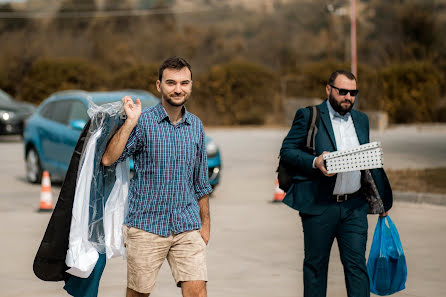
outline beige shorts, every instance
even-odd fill
[[[124,226],[123,230],[126,249],[127,261],[127,287],[140,293],[149,293],[153,290],[157,277],[159,271],[166,257],[169,263],[175,281],[178,287],[181,287],[181,282],[186,281],[198,280],[207,281],[206,250],[206,245],[198,230],[188,231],[175,235],[171,235],[167,238],[132,227]]]

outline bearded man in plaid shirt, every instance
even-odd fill
[[[159,78],[156,83],[157,88],[161,95],[161,104],[141,111],[141,102],[137,98],[135,104],[129,96],[122,98],[127,118],[123,125],[111,139],[101,161],[106,167],[132,156],[134,163],[134,176],[131,181],[128,200],[129,206],[128,214],[124,222],[124,240],[127,256],[127,297],[149,296],[155,284],[157,275],[163,262],[167,259],[178,287],[181,287],[183,296],[206,296],[207,269],[206,264],[206,247],[210,237],[209,195],[212,189],[208,181],[204,128],[199,118],[187,111],[184,105],[190,96],[192,89],[192,74],[191,67],[187,61],[179,57],[172,57],[163,62],[159,69]]]

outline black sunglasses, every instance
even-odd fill
[[[350,95],[354,97],[355,96],[359,93],[359,90],[358,89],[352,90],[338,88],[332,85],[329,85],[333,88],[337,89],[339,93],[339,95],[344,96],[348,94],[349,92],[350,94]]]

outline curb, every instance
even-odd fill
[[[439,205],[446,206],[446,194],[423,193],[411,192],[403,192],[395,191],[394,194],[393,192],[395,201],[401,201],[415,203],[425,203],[435,205]]]

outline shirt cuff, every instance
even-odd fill
[[[195,188],[195,196],[197,200],[198,200],[203,197],[210,194],[213,190],[210,184],[209,184],[205,186],[200,186]]]
[[[315,161],[317,158],[316,156],[313,160],[312,167],[314,169],[316,169],[315,165]]]

